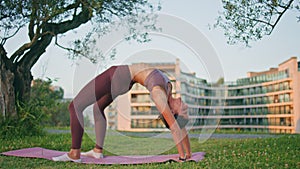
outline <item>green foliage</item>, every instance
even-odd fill
[[[45,126],[57,126],[62,127],[71,125],[70,124],[70,117],[69,113],[68,108],[70,101],[63,102],[59,101],[61,102],[57,102],[53,107],[49,107],[45,112],[48,116],[47,120],[42,124]]]
[[[45,126],[69,126],[69,115],[68,108],[70,101],[64,101],[63,98],[64,93],[62,88],[58,87],[52,86],[53,81],[50,79],[44,81],[40,79],[36,79],[38,80],[35,80],[31,89],[31,102],[39,104],[40,108],[40,112],[45,115],[45,116],[44,120],[43,118],[40,125]]]
[[[41,125],[40,126],[41,121],[45,118],[45,114],[41,113],[41,108],[39,104],[34,102],[30,102],[22,105],[18,103],[17,107],[18,109],[18,113],[17,117],[11,118],[1,118],[0,123],[1,128],[0,133],[0,138],[12,138],[17,137],[32,136],[39,135],[43,134],[43,129]]]
[[[143,26],[144,29],[149,30],[155,29],[154,22],[148,22],[153,18],[140,14],[151,13],[156,10],[160,10],[160,4],[156,9],[155,5],[151,4],[146,0],[123,1],[117,0],[76,0],[72,1],[58,0],[47,0],[39,1],[29,0],[25,1],[11,0],[2,0],[0,6],[0,44],[5,44],[7,40],[16,35],[23,27],[28,26],[28,33],[31,43],[27,43],[13,54],[12,58],[14,61],[21,60],[16,58],[23,57],[24,52],[37,42],[37,40],[48,35],[50,35],[56,38],[55,43],[58,46],[70,52],[71,58],[78,57],[85,57],[94,62],[99,58],[104,57],[99,48],[98,49],[95,40],[100,36],[117,28],[117,24],[108,28],[107,25],[116,23],[116,21],[120,23],[123,22],[121,26],[126,28],[129,35],[123,35],[127,38],[136,39],[139,41],[144,41],[147,37],[147,33],[136,29],[137,26]],[[88,22],[92,25],[90,30],[85,30],[86,34],[83,38],[73,39],[72,47],[59,44],[57,40],[64,36],[56,36],[65,34],[68,31],[73,30]]]
[[[249,46],[250,41],[254,41],[262,39],[262,37],[266,35],[270,35],[280,20],[287,10],[292,9],[294,3],[294,8],[299,11],[299,2],[292,0],[283,0],[279,1],[275,0],[270,1],[254,0],[222,0],[224,11],[222,11],[216,22],[215,27],[220,27],[224,29],[225,35],[228,39],[228,44],[235,44],[239,42],[243,43],[248,46]]]
[[[52,86],[53,81],[50,79],[49,79],[45,81],[40,79],[37,79],[33,81],[33,84],[31,88],[31,98],[33,101],[37,101],[41,102],[42,105],[45,105],[45,102],[47,102],[47,104],[53,104],[55,101],[63,99],[63,97],[64,93],[62,88],[58,87]]]
[[[1,137],[10,137],[19,136],[21,137],[26,136],[39,135],[43,133],[43,128],[46,126],[69,126],[69,116],[68,109],[69,101],[62,102],[64,92],[60,87],[56,87],[52,86],[52,80],[49,79],[45,81],[38,79],[33,81],[33,84],[31,90],[31,96],[30,100],[26,103],[20,103],[19,101],[17,105],[18,113],[17,117],[13,118],[5,118],[1,117],[0,125],[2,129],[0,132]]]

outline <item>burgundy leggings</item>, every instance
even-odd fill
[[[81,90],[73,100],[69,106],[71,128],[72,140],[72,149],[80,149],[81,145],[84,128],[83,116],[83,112],[85,108],[94,103],[93,109],[95,122],[96,142],[96,148],[100,149],[103,147],[104,139],[106,131],[106,119],[104,114],[104,110],[116,97],[129,91],[134,83],[131,78],[131,75],[128,66],[123,65],[121,66],[113,66],[108,69],[96,77],[92,80],[85,86]]]

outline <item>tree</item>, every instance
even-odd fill
[[[45,80],[40,79],[36,79],[32,81],[31,93],[31,97],[30,99],[36,102],[45,102],[41,104],[44,105],[49,105],[54,104],[51,102],[54,102],[58,100],[62,100],[63,98],[64,92],[62,88],[57,86],[53,86],[52,83],[53,81],[49,79],[45,81]]]
[[[224,77],[220,77],[217,81],[216,84],[219,85],[223,85],[224,83]]]
[[[57,86],[53,86],[52,83],[53,81],[49,79],[47,80],[36,79],[32,81],[31,94],[30,100],[26,103],[17,102],[18,110],[19,108],[17,118],[11,119],[13,118],[7,119],[0,118],[0,138],[8,138],[18,136],[24,136],[41,135],[43,132],[43,128],[47,126],[69,126],[68,101],[63,101],[64,92],[62,88]]]
[[[300,12],[299,1],[291,0],[222,0],[224,10],[217,19],[217,23],[213,26],[223,28],[225,32],[225,35],[228,39],[228,44],[236,44],[237,42],[241,42],[248,46],[250,41],[254,41],[262,39],[262,37],[266,35],[270,35],[278,24],[282,17],[288,10],[295,9]],[[298,17],[298,22],[300,21],[300,17]]]
[[[37,109],[35,110],[38,112],[34,113],[32,111],[32,116],[37,116],[44,115],[40,119],[40,123],[39,125],[43,127],[48,126],[69,126],[70,122],[69,117],[68,107],[70,102],[69,100],[64,100],[63,98],[64,92],[62,88],[57,86],[53,86],[52,83],[53,81],[49,79],[47,80],[35,79],[37,80],[33,80],[31,90],[31,95],[30,102],[35,105],[36,105]]]
[[[0,112],[3,117],[8,118],[17,116],[16,102],[26,102],[30,96],[30,87],[32,79],[31,68],[40,58],[54,38],[55,44],[60,47],[73,52],[74,56],[84,55],[85,57],[89,56],[90,45],[96,43],[92,35],[95,33],[101,33],[106,32],[100,28],[118,19],[127,17],[136,18],[140,16],[139,14],[157,9],[145,0],[71,0],[6,0],[0,0],[0,68],[1,72],[0,85]],[[81,25],[90,23],[93,27],[82,40],[75,40],[73,46],[69,47],[64,47],[58,43],[58,39],[69,31],[79,28]],[[10,40],[23,29],[27,28],[28,42],[24,43],[9,56],[5,49],[6,42]],[[139,33],[138,30],[130,29],[131,34]],[[90,59],[94,62],[94,57]],[[137,37],[135,34],[133,38]]]

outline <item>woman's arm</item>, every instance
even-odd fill
[[[168,101],[166,93],[162,89],[161,87],[157,86],[155,86],[152,90],[150,94],[151,94],[152,99],[156,105],[157,108],[162,114],[167,123],[169,124],[171,132],[179,154],[180,158],[184,158],[185,156],[183,142],[184,138],[181,131],[179,126],[175,119],[173,114],[168,104]]]
[[[182,128],[181,131],[181,132],[183,136],[183,141],[182,141],[184,149],[186,153],[186,159],[187,159],[191,158],[192,154],[190,146],[190,143],[188,134],[186,130],[186,128]]]

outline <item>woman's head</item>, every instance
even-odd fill
[[[179,98],[175,98],[169,97],[168,103],[171,110],[180,128],[186,127],[185,126],[188,122],[188,112],[187,114],[188,106],[181,100],[180,96]],[[166,121],[162,115],[159,116],[159,117],[166,126],[168,129],[169,127],[169,126]]]
[[[187,114],[188,109],[188,106],[182,101],[181,97],[177,98],[174,98],[170,97],[168,101],[169,105],[170,108],[173,114],[175,114],[185,117],[183,118],[188,118],[188,112]]]

